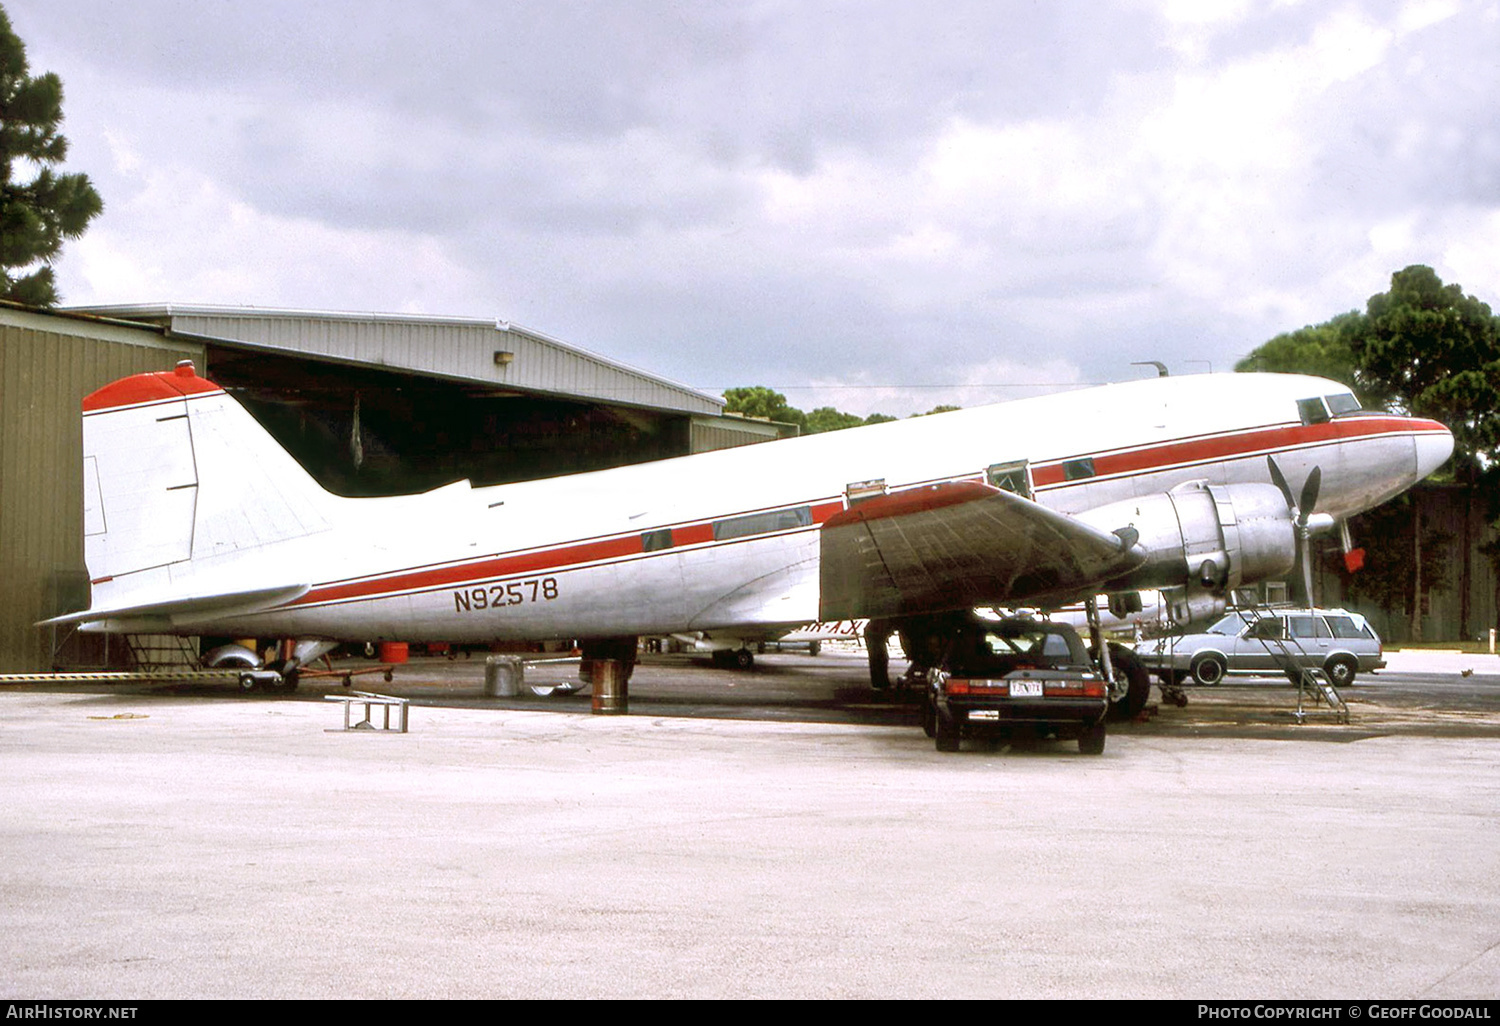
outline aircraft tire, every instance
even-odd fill
[[[1128,688],[1124,698],[1111,704],[1109,714],[1111,721],[1122,722],[1132,720],[1141,713],[1148,701],[1151,684],[1150,677],[1139,657],[1130,649],[1111,643],[1109,651],[1112,663],[1118,672],[1125,674],[1128,682]]]
[[[750,670],[754,665],[755,660],[754,655],[748,648],[742,648],[733,653],[732,658],[733,664],[737,669],[744,670]]]
[[[1194,680],[1200,685],[1209,686],[1217,685],[1223,681],[1227,668],[1223,659],[1216,655],[1201,655],[1193,661],[1190,672]]]

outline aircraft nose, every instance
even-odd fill
[[[1454,440],[1450,431],[1443,425],[1434,421],[1416,421],[1418,430],[1414,438],[1417,480],[1422,480],[1434,472],[1446,462],[1453,452]]]

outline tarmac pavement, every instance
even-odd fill
[[[0,996],[17,999],[217,997],[864,997],[1495,998],[1500,985],[1500,676],[1425,665],[1360,679],[1351,726],[1290,721],[1294,691],[1250,683],[1194,691],[1190,705],[1112,731],[1104,756],[1081,756],[1074,745],[967,746],[957,755],[939,755],[901,703],[862,690],[857,660],[767,655],[750,675],[727,674],[678,656],[639,669],[628,717],[590,716],[587,699],[486,700],[479,689],[483,663],[415,665],[376,689],[413,697],[410,733],[340,732],[342,709],[317,697],[248,700],[223,689],[11,689],[0,693]]]

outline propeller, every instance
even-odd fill
[[[1313,604],[1313,587],[1310,542],[1313,531],[1325,525],[1312,523],[1313,513],[1321,486],[1321,468],[1315,465],[1309,473],[1303,485],[1300,499],[1294,499],[1291,488],[1273,456],[1267,455],[1270,477],[1283,495],[1293,519],[1298,540],[1298,558],[1301,562],[1306,598],[1310,608]],[[1318,517],[1320,522],[1330,518]]]

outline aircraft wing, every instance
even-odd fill
[[[111,623],[110,629],[127,629],[147,632],[153,629],[169,630],[180,623],[209,620],[216,617],[246,614],[271,608],[294,600],[310,590],[310,584],[294,584],[225,593],[202,594],[197,596],[164,598],[159,601],[138,600],[126,605],[97,607],[52,618],[38,623],[39,627],[72,624]]]
[[[1119,535],[1101,530],[1006,491],[973,481],[951,482],[905,490],[862,502],[828,519],[821,529],[821,620],[899,616],[998,604],[1040,604],[1073,596],[1138,565],[1145,555],[1133,547],[1134,533]]]

